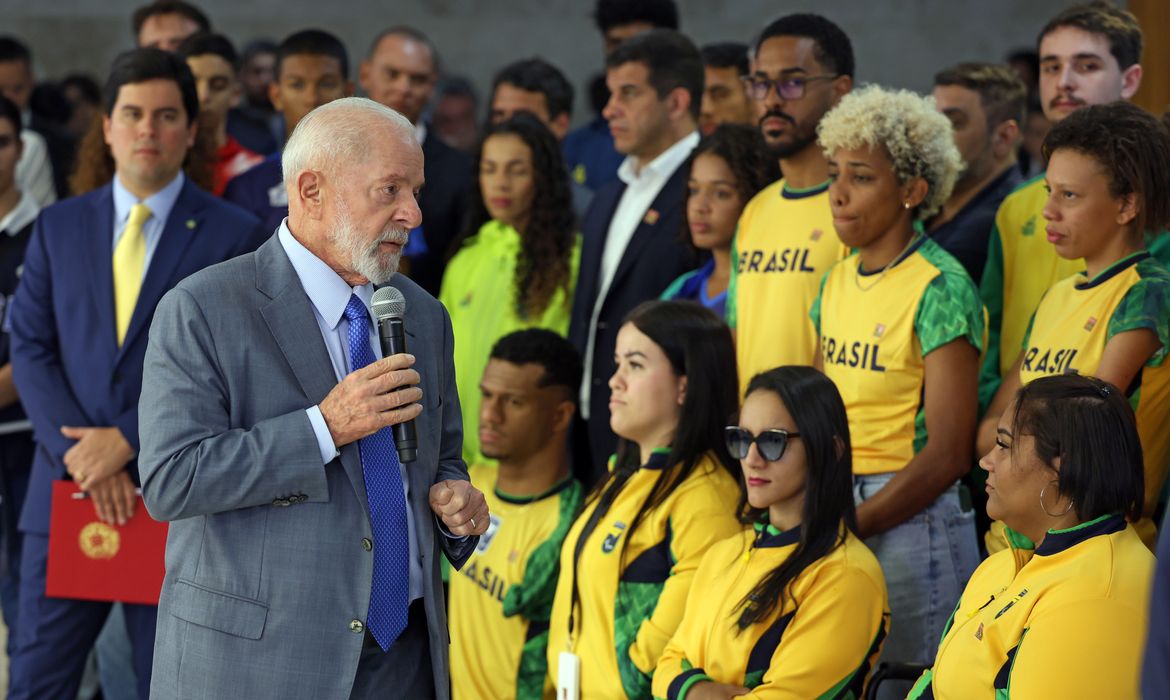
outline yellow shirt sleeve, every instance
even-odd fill
[[[702,509],[697,508],[693,498],[680,498],[672,510],[687,515],[670,521],[673,536],[671,548],[675,563],[659,597],[653,614],[641,626],[629,653],[630,659],[639,670],[648,675],[652,674],[668,643],[677,630],[684,614],[688,592],[703,556],[711,545],[740,531],[742,527],[721,502],[716,508],[710,501],[710,496],[698,488],[690,493],[702,499]]]
[[[869,575],[856,568],[835,567],[819,573],[806,592],[802,593],[793,618],[784,633],[761,684],[742,697],[757,700],[806,700],[810,698],[835,697],[843,689],[864,683],[864,678],[858,679],[869,667],[866,661],[876,660],[887,622],[885,614],[886,596],[884,588]]]
[[[706,631],[705,616],[700,613],[704,605],[704,599],[709,598],[720,570],[718,564],[712,561],[720,548],[712,548],[705,553],[695,574],[692,585],[688,593],[682,621],[661,655],[653,676],[652,693],[654,698],[667,698],[671,682],[684,672],[694,667],[694,659],[687,658],[686,649],[702,648]]]
[[[1007,680],[1012,698],[1110,698],[1114,700],[1139,699],[1140,667],[1146,624],[1141,601],[1131,605],[1125,601],[1096,599],[1059,607],[1032,621],[1016,649]],[[996,687],[1001,686],[1001,678],[996,678]]]

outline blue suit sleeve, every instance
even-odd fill
[[[60,426],[88,426],[92,425],[76,398],[64,373],[54,307],[54,285],[45,242],[46,230],[43,216],[37,219],[25,256],[23,273],[13,301],[11,312],[11,333],[13,376],[25,410],[33,424],[37,441],[49,451],[58,470],[58,477],[64,477],[63,456],[76,442],[60,434]]]

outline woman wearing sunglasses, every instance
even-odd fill
[[[735,413],[737,377],[730,329],[711,311],[690,301],[655,301],[635,307],[618,332],[615,351],[616,370],[611,379],[611,427],[621,439],[608,476],[590,496],[564,541],[548,637],[548,665],[554,685],[568,690],[579,679],[580,697],[587,699],[649,698],[655,665],[680,622],[694,572],[709,546],[743,529],[734,515],[741,491],[735,463],[727,451],[722,434],[727,417]]]
[[[884,580],[877,559],[856,536],[848,420],[840,395],[831,381],[816,369],[788,365],[759,374],[750,381],[738,425],[726,428],[727,448],[739,460],[747,490],[738,512],[751,529],[714,545],[702,560],[691,588],[683,621],[663,654],[654,676],[654,697],[681,700],[725,699],[755,691],[747,697],[769,697],[771,692],[794,698],[859,697],[888,628],[888,610]]]
[[[1143,497],[1143,452],[1134,412],[1119,389],[1099,379],[1069,374],[1038,378],[1019,390],[998,420],[995,443],[979,464],[987,471],[988,515],[1007,524],[1009,549],[990,556],[972,575],[946,628],[934,665],[920,680],[909,697],[916,700],[967,698],[1079,698],[1136,700],[1145,628],[1149,620],[1150,585],[1156,562],[1131,523],[1141,512]]]

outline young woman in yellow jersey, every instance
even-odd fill
[[[690,301],[655,301],[636,306],[619,330],[615,351],[616,370],[610,381],[611,428],[621,439],[608,476],[593,492],[565,538],[561,553],[560,572],[550,620],[548,651],[549,669],[554,685],[567,690],[578,679],[581,699],[650,698],[653,670],[680,621],[695,570],[709,546],[743,529],[734,515],[741,491],[737,467],[723,440],[723,427],[736,409],[736,369],[730,330],[712,311]]]
[[[956,481],[970,469],[970,447],[976,426],[978,362],[984,336],[984,315],[975,285],[957,260],[921,232],[921,222],[936,212],[949,195],[961,163],[948,119],[935,110],[932,100],[908,92],[869,87],[848,94],[821,122],[819,136],[830,162],[829,200],[838,237],[857,252],[829,269],[811,314],[819,334],[820,364],[842,393],[852,434],[858,531],[881,563],[889,593],[892,620],[883,660],[928,663],[937,645],[937,633],[978,559],[973,513]]]
[[[455,343],[454,366],[464,426],[477,425],[479,398],[478,384],[493,344],[507,333],[526,328],[542,328],[567,334],[579,256],[579,243],[568,181],[557,140],[543,123],[524,112],[488,128],[476,152],[475,165],[478,176],[467,229],[444,273],[439,297],[450,314]],[[475,429],[464,431],[463,458],[469,464],[483,461]]]
[[[759,374],[750,381],[738,425],[726,428],[727,447],[739,459],[748,492],[739,512],[751,529],[718,543],[708,551],[695,575],[682,623],[661,658],[654,676],[654,697],[670,700],[723,700],[730,697],[763,698],[782,696],[798,698],[861,697],[867,676],[887,633],[888,611],[884,581],[877,559],[856,536],[849,431],[845,409],[836,387],[819,370],[788,365]]]
[[[988,471],[988,515],[1006,523],[1011,547],[987,558],[973,574],[946,628],[933,668],[922,677],[909,697],[918,700],[1077,698],[1137,700],[1142,648],[1148,619],[1150,586],[1155,560],[1127,519],[1139,515],[1143,497],[1142,449],[1133,412],[1122,393],[1112,385],[1095,378],[1061,375],[1039,378],[1020,389],[997,423],[995,443],[979,464]]]
[[[999,389],[980,428],[977,449],[986,453],[994,443],[996,426],[1008,402],[1020,386],[1045,375],[1071,373],[1096,376],[1124,389],[1136,414],[1146,465],[1144,506],[1136,529],[1152,549],[1156,535],[1152,516],[1170,465],[1170,363],[1165,362],[1170,339],[1170,273],[1145,250],[1146,231],[1161,231],[1170,221],[1170,133],[1158,119],[1130,103],[1116,102],[1077,110],[1051,129],[1044,146],[1050,162],[1046,177],[1049,196],[1043,211],[1048,239],[1063,259],[1084,259],[1086,270],[1058,282],[1046,292],[1032,318],[1021,353]],[[1001,527],[993,527],[987,549],[997,551],[1004,546]]]

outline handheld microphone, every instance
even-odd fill
[[[377,318],[381,350],[384,357],[407,352],[405,337],[404,319],[406,304],[403,294],[394,287],[386,286],[375,291],[371,300],[373,314]],[[413,462],[417,457],[417,449],[418,445],[414,419],[394,425],[392,429],[397,450],[402,463]]]

